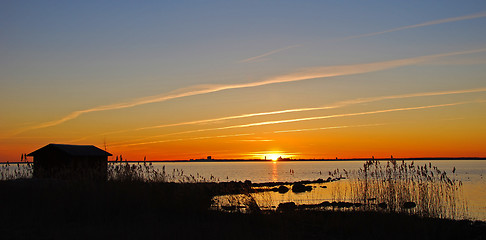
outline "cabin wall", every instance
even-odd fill
[[[71,158],[72,166],[72,170],[82,177],[86,178],[90,178],[100,180],[107,180],[107,169],[108,161],[107,163],[108,158],[105,156],[97,157],[75,157]]]
[[[36,154],[34,157],[34,171],[33,176],[36,178],[50,178],[73,179],[107,180],[107,156],[87,157],[74,157],[53,151],[45,151],[47,152]]]
[[[71,160],[67,156],[55,151],[45,151],[47,152],[40,153],[35,155],[33,160],[34,164],[34,169],[33,176],[36,178],[47,178],[55,176],[60,174],[63,169],[67,169]]]

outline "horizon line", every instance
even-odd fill
[[[168,160],[131,160],[121,161],[107,160],[108,163],[141,163],[145,162],[149,163],[160,162],[211,162],[238,161],[264,161],[268,162],[297,161],[350,161],[373,160],[486,160],[486,156],[480,157],[472,157],[468,156],[460,157],[392,157],[394,158],[386,157],[375,157],[363,157],[341,158],[337,157],[333,158],[284,158],[275,161],[270,159],[252,158],[211,158],[211,160],[205,159],[204,158],[198,159],[182,159],[178,160],[174,159]],[[33,161],[17,161],[13,162],[7,161],[1,162],[0,160],[0,164],[25,164],[29,163],[33,164]]]

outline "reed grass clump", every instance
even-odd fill
[[[194,175],[190,174],[185,174],[183,170],[179,169],[173,169],[168,173],[163,165],[161,169],[155,168],[151,162],[136,163],[120,162],[109,162],[107,170],[108,181],[129,181],[144,182],[163,183],[167,182],[178,183],[200,183],[215,182],[218,180],[212,176],[210,178],[206,178],[198,174]]]
[[[361,169],[356,172],[350,173],[349,188],[349,192],[350,200],[355,202],[362,203],[365,208],[372,210],[379,210],[391,212],[407,213],[425,217],[457,219],[462,219],[467,217],[467,204],[462,193],[462,182],[448,176],[446,172],[438,169],[430,163],[422,166],[415,165],[414,162],[407,164],[404,160],[400,163],[393,159],[382,165],[379,161],[373,160],[366,161]]]
[[[110,162],[107,169],[108,181],[127,181],[150,182],[168,182],[168,176],[165,172],[165,165],[161,172],[153,167],[152,163],[134,164],[129,164],[128,162],[122,163],[118,163]]]
[[[2,164],[0,166],[0,181],[9,180],[20,179],[31,178],[33,174],[33,163],[28,162],[24,163],[20,163],[12,164],[8,163]]]
[[[199,174],[194,175],[190,174],[186,174],[182,169],[172,169],[172,171],[166,171],[165,166],[157,168],[150,162],[137,163],[125,162],[108,162],[106,170],[107,171],[106,180],[117,182],[135,182],[158,183],[206,183],[217,182],[220,180],[212,176],[207,178]],[[3,181],[19,179],[29,179],[33,177],[34,165],[32,162],[8,163],[0,164],[0,181]],[[50,174],[51,178],[68,179],[73,179],[86,181],[95,180],[95,177],[99,172],[92,169],[80,169],[79,176],[73,176],[73,173],[71,169],[57,169],[55,173]],[[69,174],[69,178],[65,176]]]

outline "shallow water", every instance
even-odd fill
[[[265,162],[163,162],[153,163],[153,167],[161,171],[164,167],[167,175],[177,175],[192,176],[199,181],[242,181],[249,180],[254,183],[273,182],[293,182],[305,180],[327,179],[331,173],[338,169],[340,173],[344,175],[345,170],[349,172],[358,170],[363,167],[364,161],[297,161]],[[423,166],[430,163],[442,171],[446,171],[449,177],[462,182],[462,190],[469,209],[468,218],[486,221],[486,180],[484,176],[486,172],[486,160],[421,160],[413,161],[415,165]],[[323,201],[348,200],[342,193],[341,189],[345,188],[346,179],[337,182],[321,184],[314,184],[312,192],[298,193],[288,192],[284,194],[273,192],[268,192],[253,194],[253,198],[257,201],[258,205],[265,208],[274,208],[283,202],[294,202],[298,204],[316,204]],[[12,176],[18,164],[11,164],[8,168]],[[2,173],[5,173],[6,165],[2,163]],[[177,176],[172,179],[177,181]],[[455,167],[455,173],[451,173]],[[407,161],[408,165],[412,161]]]
[[[270,162],[181,162],[155,163],[153,167],[161,169],[164,165],[167,173],[177,169],[187,175],[199,176],[200,178],[211,179],[218,181],[242,181],[249,180],[255,183],[270,182],[292,182],[304,180],[315,180],[319,178],[326,179],[330,173],[337,169],[344,175],[344,170],[349,172],[363,167],[364,161],[334,161]],[[486,172],[486,160],[421,160],[413,161],[415,165],[423,166],[430,163],[442,171],[446,171],[449,177],[462,182],[462,189],[468,208],[468,218],[486,221],[486,180],[483,176]],[[290,191],[284,194],[269,192],[254,194],[252,195],[260,206],[268,208],[276,207],[280,202],[294,202],[298,204],[312,204],[339,199],[346,200],[346,196],[340,196],[340,189],[344,188],[345,180],[324,184],[313,184],[314,188],[311,192],[301,193],[294,193]],[[320,188],[325,184],[328,188]],[[408,165],[412,161],[406,161]],[[455,167],[455,173],[451,173]],[[341,186],[336,188],[336,184]]]
[[[212,175],[219,181],[240,181],[249,180],[255,183],[270,182],[291,182],[305,180],[314,180],[320,178],[327,178],[330,172],[339,169],[342,173],[344,169],[348,171],[357,170],[362,167],[365,161],[307,161],[255,162],[178,162],[154,163],[154,167],[161,169],[164,165],[167,173],[174,169],[183,170],[185,174],[199,175],[209,179]],[[441,160],[429,161],[422,160],[413,162],[416,165],[422,166],[430,163],[434,166],[438,167],[441,171],[446,171],[449,176],[453,176],[465,183],[470,182],[484,182],[483,176],[486,172],[486,160]],[[451,174],[454,168],[456,168],[455,174]],[[411,163],[411,161],[406,161],[406,163]]]

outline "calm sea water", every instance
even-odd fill
[[[329,172],[337,169],[350,171],[359,169],[363,167],[364,161],[302,161],[260,162],[251,161],[247,162],[176,162],[154,163],[154,167],[160,169],[165,166],[167,172],[173,171],[174,169],[183,170],[186,175],[190,174],[194,175],[198,174],[206,178],[214,177],[221,181],[240,181],[249,180],[255,183],[270,182],[291,182],[303,180],[314,180],[319,178],[328,177]],[[472,182],[483,181],[483,176],[486,172],[486,160],[439,160],[431,161],[420,160],[413,163],[416,165],[422,166],[430,163],[434,166],[438,167],[441,171],[446,171],[449,176],[454,176],[465,183]],[[456,169],[455,174],[451,174],[454,168]],[[412,161],[406,161],[407,164]]]
[[[220,182],[229,181],[242,181],[249,180],[254,183],[273,182],[292,182],[304,180],[315,180],[319,178],[326,179],[330,173],[339,168],[340,172],[357,170],[363,167],[364,161],[310,161],[252,162],[163,162],[153,163],[154,168],[161,170],[165,167],[165,172],[170,175],[175,174],[194,177],[199,180],[216,181]],[[420,160],[413,163],[421,166],[431,163],[442,171],[446,171],[449,177],[462,182],[462,190],[468,206],[468,218],[486,221],[486,181],[484,177],[486,173],[486,160]],[[258,193],[253,196],[260,206],[269,207],[274,207],[283,202],[295,202],[299,204],[313,204],[332,200],[338,192],[334,186],[347,180],[343,180],[326,184],[328,188],[324,189],[317,186],[313,191],[299,194],[290,191],[284,194],[273,192]],[[13,164],[9,166],[11,174],[16,168],[17,164]],[[406,161],[408,165],[412,161]],[[455,167],[455,173],[451,173]],[[2,169],[6,167],[3,163]]]
[[[190,175],[197,176],[218,181],[242,181],[249,180],[255,183],[270,182],[291,182],[305,180],[315,180],[319,178],[325,179],[329,176],[329,172],[339,169],[342,173],[344,169],[348,171],[357,170],[363,167],[364,161],[312,161],[272,162],[179,162],[155,163],[154,167],[160,169],[164,166],[167,173],[175,171],[182,171],[184,175]],[[469,218],[486,221],[486,180],[484,177],[486,173],[486,160],[421,160],[413,162],[416,165],[425,165],[430,163],[434,166],[438,167],[441,171],[446,171],[449,177],[463,182],[462,188],[464,196],[467,201],[469,212]],[[293,201],[299,203],[318,203],[327,200],[331,200],[331,194],[332,188],[328,189],[315,188],[316,190],[309,193],[301,194],[296,194],[289,192],[285,194],[273,193],[266,193],[255,196],[256,200],[261,204],[274,206],[281,202]],[[452,172],[454,168],[456,169],[454,175]],[[412,161],[406,161],[408,165]]]

